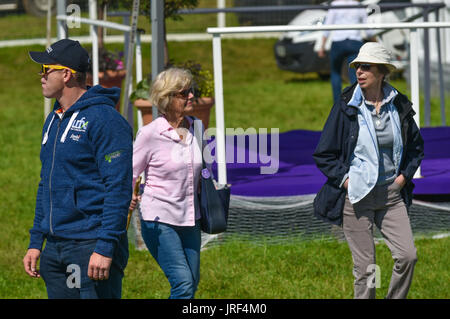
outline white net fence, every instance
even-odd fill
[[[230,240],[246,241],[255,244],[281,244],[296,241],[321,239],[319,240],[344,240],[344,236],[341,228],[319,220],[313,216],[313,202],[315,195],[276,197],[250,197],[231,195],[227,232],[215,235],[202,234],[202,247],[205,248],[220,244]],[[411,226],[415,237],[446,236],[450,234],[450,202],[427,202],[414,200],[409,211]],[[146,249],[140,234],[140,225],[139,214],[135,213],[133,217],[133,225],[130,229],[130,237],[138,249]],[[383,238],[375,227],[375,239]]]

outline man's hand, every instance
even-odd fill
[[[24,268],[27,274],[32,277],[37,278],[41,277],[40,276],[39,272],[37,269],[37,262],[40,256],[41,252],[41,251],[37,249],[31,248],[30,250],[29,248],[23,260]]]
[[[321,48],[320,50],[319,48],[318,55],[320,58],[324,58],[326,56],[324,48]]]
[[[90,259],[88,269],[88,277],[93,280],[107,280],[109,277],[109,272],[112,261],[112,258],[106,257],[94,252],[91,256]]]
[[[323,36],[322,38],[322,42],[319,50],[318,53],[319,58],[325,58],[326,54],[325,53],[325,49],[327,38],[328,37]]]

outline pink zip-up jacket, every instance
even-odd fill
[[[203,128],[200,121],[194,122],[190,117],[186,117],[191,127],[185,132],[183,141],[168,122],[165,117],[161,116],[139,130],[133,147],[133,185],[141,173],[145,171],[145,186],[140,205],[143,221],[155,221],[177,226],[195,226],[195,220],[200,218],[198,196],[199,184],[202,167],[202,156],[200,145],[204,145],[202,137]],[[195,128],[197,134],[193,133]],[[200,129],[196,126],[200,124]]]

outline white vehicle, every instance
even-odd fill
[[[20,10],[24,9],[27,13],[38,16],[46,15],[48,4],[48,0],[0,0],[0,11]],[[56,1],[53,2],[53,8],[57,7],[56,6]]]
[[[24,11],[29,14],[36,16],[45,16],[47,13],[49,0],[0,0],[0,12],[17,11]],[[75,3],[79,4],[80,6],[85,7],[85,3],[88,1],[80,0],[66,0],[66,4]],[[56,4],[57,0],[53,0],[52,7],[52,11],[54,15],[56,11]]]
[[[323,58],[319,58],[317,54],[321,44],[323,35],[322,31],[303,31],[301,32],[286,32],[277,42],[274,47],[275,56],[279,69],[301,73],[316,72],[323,78],[328,78],[330,71],[328,52],[331,46],[330,36],[325,47],[328,54]],[[401,70],[408,64],[408,48],[409,30],[391,30],[377,36],[377,40],[385,45],[393,54],[395,60],[394,64]],[[397,9],[392,11],[374,10],[369,14],[368,23],[389,23],[406,21],[411,14],[407,15],[408,9]],[[323,24],[327,13],[326,9],[322,10],[306,10],[297,15],[288,25],[319,25]],[[374,0],[367,0],[360,3],[366,5],[373,4],[392,3],[392,1]],[[347,76],[346,66],[344,62],[343,67],[343,75]],[[328,1],[323,5],[327,5],[332,1]],[[410,1],[396,1],[394,2],[410,2]],[[364,30],[361,31],[364,39]]]

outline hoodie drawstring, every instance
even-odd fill
[[[75,111],[77,112],[74,112],[70,119],[68,124],[60,140],[61,143],[64,143],[67,135],[69,131],[79,112],[80,111]],[[43,138],[42,145],[46,144],[48,137],[49,131],[55,118],[55,114],[54,114],[48,126]]]
[[[55,115],[54,113],[51,121],[52,122],[50,122],[46,131],[43,138],[42,145],[46,144],[46,143],[48,139],[48,134],[51,126],[54,120],[55,116]]]
[[[61,143],[64,143],[69,130],[72,126],[73,123],[77,116],[79,112],[80,111],[75,111],[77,112],[74,112],[70,119],[70,120],[61,138]]]

